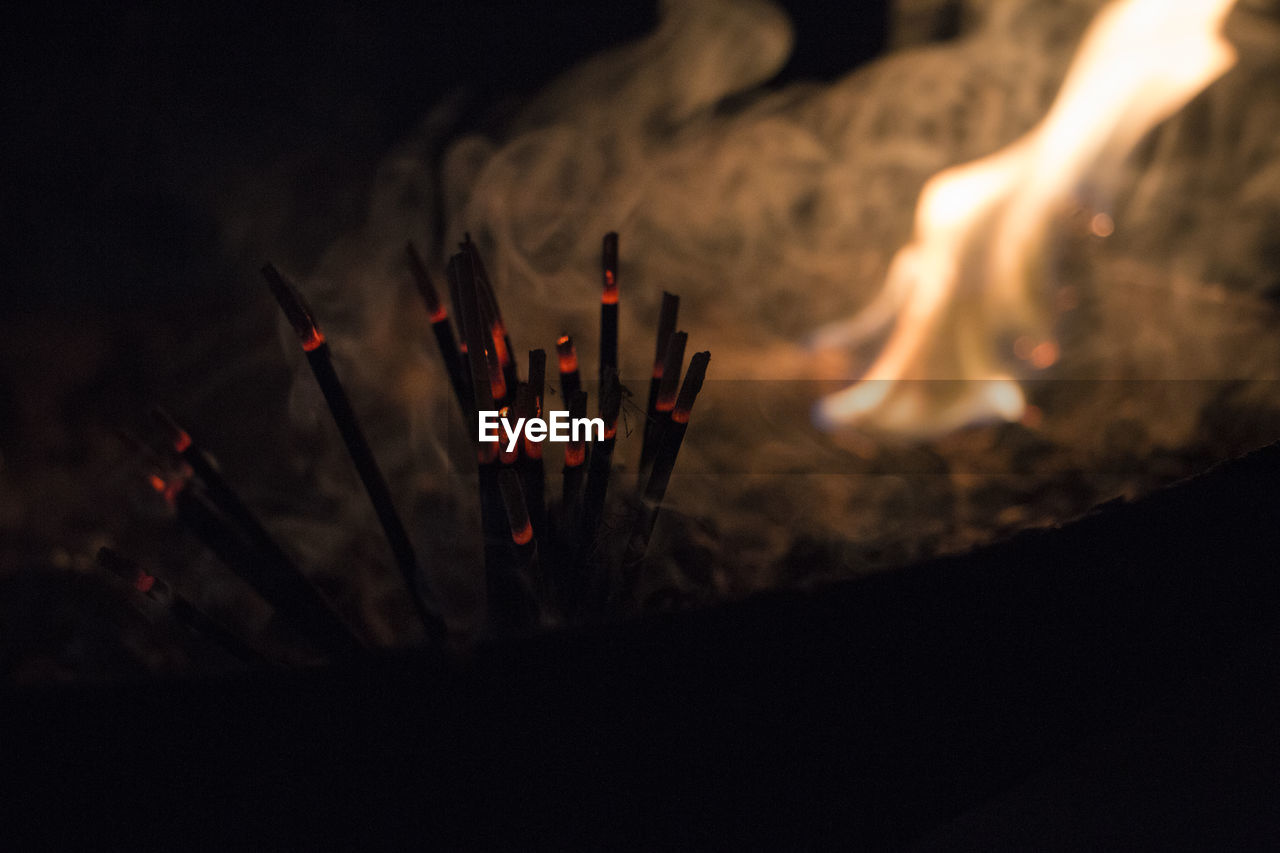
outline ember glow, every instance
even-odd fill
[[[858,383],[819,402],[817,420],[830,427],[856,424],[877,431],[920,436],[940,434],[973,422],[1020,419],[1027,406],[1015,377],[1051,366],[1059,357],[1041,267],[1050,228],[1086,185],[1094,199],[1107,191],[1108,179],[1145,136],[1235,64],[1235,52],[1220,33],[1234,0],[1118,0],[1103,9],[1088,30],[1050,113],[1027,135],[994,155],[941,172],[924,185],[916,212],[914,240],[895,255],[882,291],[861,313],[818,334],[820,347],[846,347],[867,343],[888,332],[887,341]],[[1091,221],[1092,233],[1105,238],[1117,226],[1101,211]]]

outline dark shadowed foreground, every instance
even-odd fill
[[[1280,837],[1279,651],[1277,646],[1280,447],[1272,446],[1133,504],[1115,504],[1065,528],[1026,533],[993,548],[807,592],[768,592],[734,604],[595,630],[549,634],[518,644],[477,648],[465,661],[420,655],[380,657],[354,667],[206,682],[169,682],[9,694],[0,721],[6,752],[5,838],[21,824],[51,840],[159,845],[373,848],[382,843],[513,848],[787,847],[814,841],[931,848],[1262,847]]]

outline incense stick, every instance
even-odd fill
[[[580,514],[582,485],[585,476],[588,451],[586,439],[581,437],[576,438],[571,435],[571,440],[564,444],[564,461],[563,468],[562,501],[563,530],[566,540],[571,541],[577,532]],[[585,417],[587,408],[587,395],[585,391],[577,390],[569,404],[569,412],[570,422]]]
[[[525,496],[518,476],[514,470],[504,469],[499,474],[499,484],[509,525],[511,540],[516,556],[516,571],[526,577],[534,578],[539,588],[538,599],[543,602],[549,602],[549,595],[538,565],[538,542],[532,523]]]
[[[602,261],[601,329],[598,378],[602,389],[608,371],[618,372],[618,335],[619,301],[618,280],[619,266],[618,259],[619,249],[617,232],[611,232],[603,237]],[[602,395],[600,402],[602,407],[605,401]]]
[[[622,599],[632,599],[637,584],[640,564],[647,549],[689,422],[693,406],[704,381],[710,358],[710,352],[699,352],[694,355],[667,423],[662,430],[660,444],[643,492],[643,502],[622,561]]]
[[[557,341],[558,365],[562,405],[569,406],[574,397],[581,387],[578,358],[572,337],[565,333]]]
[[[501,492],[497,443],[477,442],[478,475],[488,611],[490,626],[497,635],[524,633],[536,623],[537,607],[533,594],[514,567],[506,510]],[[478,411],[494,410],[492,358],[494,340],[486,334],[476,270],[472,253],[464,251],[452,256],[448,268],[450,279],[460,296],[460,318],[466,343],[475,403],[468,429],[474,429]]]
[[[293,621],[320,650],[331,655],[344,657],[363,651],[362,643],[304,575],[263,557],[207,496],[198,484],[182,477],[167,479],[154,473],[150,479],[154,489],[166,499],[181,523],[195,534],[221,561],[250,585],[283,616]]]
[[[655,354],[643,427],[641,457],[638,471],[643,471],[650,463],[655,444],[653,433],[656,420],[656,405],[663,376],[665,360],[671,337],[676,329],[679,305],[679,297],[664,290],[659,318]]]
[[[98,550],[96,561],[99,565],[126,582],[138,593],[144,595],[165,608],[171,617],[185,628],[190,634],[221,647],[227,653],[245,663],[262,666],[269,661],[235,634],[208,616],[162,579],[148,573],[136,563],[108,547],[103,547]]]
[[[152,407],[152,416],[167,432],[171,447],[188,464],[204,486],[208,496],[219,509],[237,523],[259,551],[270,561],[287,569],[294,574],[303,574],[296,564],[224,478],[210,455],[161,407]]]
[[[612,461],[616,438],[617,422],[622,402],[622,390],[615,370],[610,369],[606,374],[602,384],[600,410],[605,426],[604,441],[598,443],[592,450],[583,505],[582,544],[588,551],[593,547],[602,515],[612,466]]]
[[[344,388],[334,368],[329,348],[309,308],[295,289],[272,264],[266,264],[261,271],[287,318],[298,335],[310,366],[372,504],[419,617],[428,636],[435,641],[441,641],[447,632],[443,620],[429,603],[418,577],[418,563],[413,547],[393,502],[389,488],[364,435]]]
[[[655,457],[662,441],[662,436],[676,402],[687,339],[686,332],[675,332],[669,337],[668,346],[663,361],[663,374],[660,381],[646,438],[649,444],[642,446],[641,462],[638,474],[638,486],[642,487],[647,480]]]
[[[444,365],[456,398],[465,411],[468,406],[469,390],[465,381],[462,363],[452,325],[447,309],[441,301],[435,286],[416,247],[411,242],[406,244],[406,253],[410,270],[418,290],[428,310],[431,324]]]
[[[519,379],[511,340],[493,286],[476,245],[467,232],[461,247],[471,259],[480,298],[480,308],[486,318],[485,328],[493,342],[493,350],[503,376],[503,384],[509,393],[514,394]],[[507,394],[499,394],[495,391],[495,398],[501,400],[506,398]]]
[[[545,543],[547,535],[547,523],[545,493],[545,473],[542,444],[531,440],[526,435],[523,439],[523,453],[518,463],[536,537]],[[529,351],[529,382],[522,387],[529,400],[522,406],[522,413],[529,412],[528,416],[543,417],[546,364],[546,352],[540,349]]]

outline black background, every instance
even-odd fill
[[[319,233],[298,234],[298,245],[321,247],[346,230],[360,213],[347,189],[367,181],[388,149],[445,96],[459,94],[465,104],[457,130],[472,128],[592,54],[643,35],[656,25],[657,7],[653,0],[511,4],[490,2],[393,2],[370,8],[334,0],[276,6],[234,0],[211,4],[51,4],[18,9],[0,39],[5,97],[2,228],[6,251],[3,307],[10,310],[74,306],[121,308],[185,296],[175,280],[192,289],[215,285],[228,275],[216,248],[215,198],[228,186],[287,161],[297,183],[308,187],[311,209],[325,211]],[[797,43],[792,58],[774,83],[837,77],[882,50],[887,23],[885,0],[835,3],[795,0],[782,4],[793,20]]]

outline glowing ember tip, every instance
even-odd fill
[[[518,545],[525,545],[532,541],[534,535],[525,498],[518,476],[512,470],[503,470],[499,476],[499,487],[508,519],[513,542]]]
[[[602,304],[616,304],[618,300],[618,236],[616,232],[611,232],[604,237],[602,253],[602,277],[603,281],[602,298]]]
[[[566,335],[557,340],[557,349],[559,364],[559,371],[562,373],[572,373],[578,371],[578,360],[575,347],[570,336]]]
[[[318,349],[326,340],[314,320],[311,310],[295,287],[270,263],[262,267],[261,271],[272,293],[305,350],[309,352]]]

